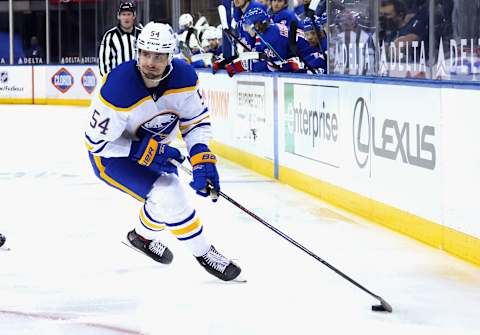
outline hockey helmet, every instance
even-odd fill
[[[137,49],[142,50],[159,53],[169,54],[169,62],[171,62],[176,46],[176,37],[170,25],[156,22],[149,22],[142,30],[137,39]]]
[[[257,23],[262,23],[266,22],[270,20],[270,18],[266,11],[262,8],[260,7],[256,7],[247,11],[244,15],[242,19],[243,19],[243,23],[247,25],[248,26],[254,26],[256,22]]]
[[[185,14],[180,15],[179,20],[179,25],[180,29],[185,29],[193,26],[194,21],[192,15],[188,13],[183,13]]]

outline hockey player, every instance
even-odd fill
[[[250,63],[238,59],[226,65],[227,72],[232,76],[237,73],[246,71],[257,72],[273,71],[292,72],[304,71],[300,62],[292,53],[289,46],[288,29],[285,25],[272,23],[267,13],[261,8],[256,7],[246,12],[243,18],[244,28],[256,41],[254,51],[258,51],[262,58],[258,60],[254,60]],[[298,49],[305,56],[311,53],[311,49],[304,39],[303,44],[299,44]]]
[[[203,38],[202,43],[206,41],[209,47],[204,50],[207,52],[211,52],[214,56],[219,57],[221,56],[222,52],[221,42],[222,34],[216,27],[211,26],[207,28],[203,34]]]
[[[0,248],[3,246],[6,241],[6,239],[4,235],[0,234]]]
[[[251,10],[255,8],[262,8],[267,13],[267,8],[262,4],[252,0],[234,0],[234,4],[235,8],[234,9],[233,18],[237,25],[237,33],[239,38],[248,46],[253,49],[255,45],[255,38],[251,36],[248,32],[244,30],[243,26],[244,20],[244,14]]]
[[[150,22],[144,28],[138,38],[139,59],[124,63],[107,75],[92,102],[90,120],[86,128],[85,139],[94,172],[101,180],[143,202],[136,227],[126,235],[129,242],[136,248],[159,263],[170,264],[174,255],[158,238],[161,231],[168,230],[183,244],[189,248],[198,261],[208,272],[221,279],[227,281],[235,279],[242,271],[236,264],[219,253],[206,239],[202,224],[195,210],[189,202],[177,176],[176,168],[169,160],[183,161],[180,152],[169,144],[180,131],[188,150],[193,171],[193,180],[189,185],[201,196],[211,196],[214,201],[220,188],[215,156],[207,146],[211,135],[209,111],[198,90],[198,78],[193,68],[182,60],[173,58],[176,41],[172,28],[166,24]]]
[[[285,24],[289,28],[292,21],[296,21],[299,28],[302,28],[302,24],[301,24],[293,11],[288,9],[288,0],[272,0],[271,5],[272,15],[272,19],[274,23]]]
[[[201,45],[200,45],[198,36],[198,32],[194,26],[194,20],[191,14],[185,13],[179,16],[179,26],[180,30],[177,32],[179,47],[180,49],[184,48],[184,47],[188,49],[188,53],[196,54],[196,53],[200,52]]]
[[[310,18],[306,18],[303,22],[305,39],[306,39],[312,48],[312,49],[308,55],[305,55],[305,60],[311,68],[318,70],[321,74],[325,74],[327,70],[327,53],[328,47],[327,36],[325,33],[323,26],[326,22],[326,16],[319,17],[315,16],[314,22]],[[298,39],[296,43],[300,43]],[[320,37],[321,41],[317,38]],[[317,36],[317,32],[319,33]]]

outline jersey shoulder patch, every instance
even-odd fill
[[[135,59],[121,64],[107,74],[106,78],[100,90],[100,97],[103,102],[113,109],[124,111],[129,110],[143,101],[151,98],[140,77],[137,71],[137,67]]]

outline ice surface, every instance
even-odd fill
[[[292,188],[265,178],[224,160],[220,164],[222,187],[226,193],[351,277],[392,304],[394,314],[373,313],[369,310],[375,300],[222,199],[216,205],[191,193],[203,221],[206,235],[223,254],[238,260],[249,283],[237,284],[219,282],[200,267],[185,247],[166,232],[162,241],[171,248],[175,256],[172,265],[162,266],[122,245],[126,233],[136,222],[140,203],[96,179],[91,170],[83,142],[83,126],[87,117],[87,109],[77,107],[0,105],[1,124],[0,137],[0,186],[1,194],[0,231],[6,235],[10,252],[0,252],[0,334],[70,335],[167,334],[219,334],[400,334],[480,334],[480,269],[434,249],[334,208]],[[187,188],[188,177],[183,176]]]

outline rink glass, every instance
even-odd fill
[[[480,0],[395,0],[403,4],[403,11],[389,9],[388,0],[327,0],[328,21],[326,27],[329,39],[329,74],[356,76],[376,76],[421,79],[478,81],[480,76]],[[10,16],[8,0],[0,0],[0,64],[93,64],[98,62],[98,48],[104,32],[117,24],[117,11],[120,0],[61,0],[13,1],[13,10]],[[136,0],[137,22],[143,24],[151,20],[170,22],[174,28],[178,28],[178,18],[181,13],[191,13],[197,21],[200,16],[205,16],[210,24],[216,26],[219,20],[216,7],[224,1],[218,0],[195,1],[191,0]],[[10,61],[10,17],[13,19],[13,59]],[[415,38],[407,36],[410,31],[408,23],[411,18],[419,20],[415,25]]]

